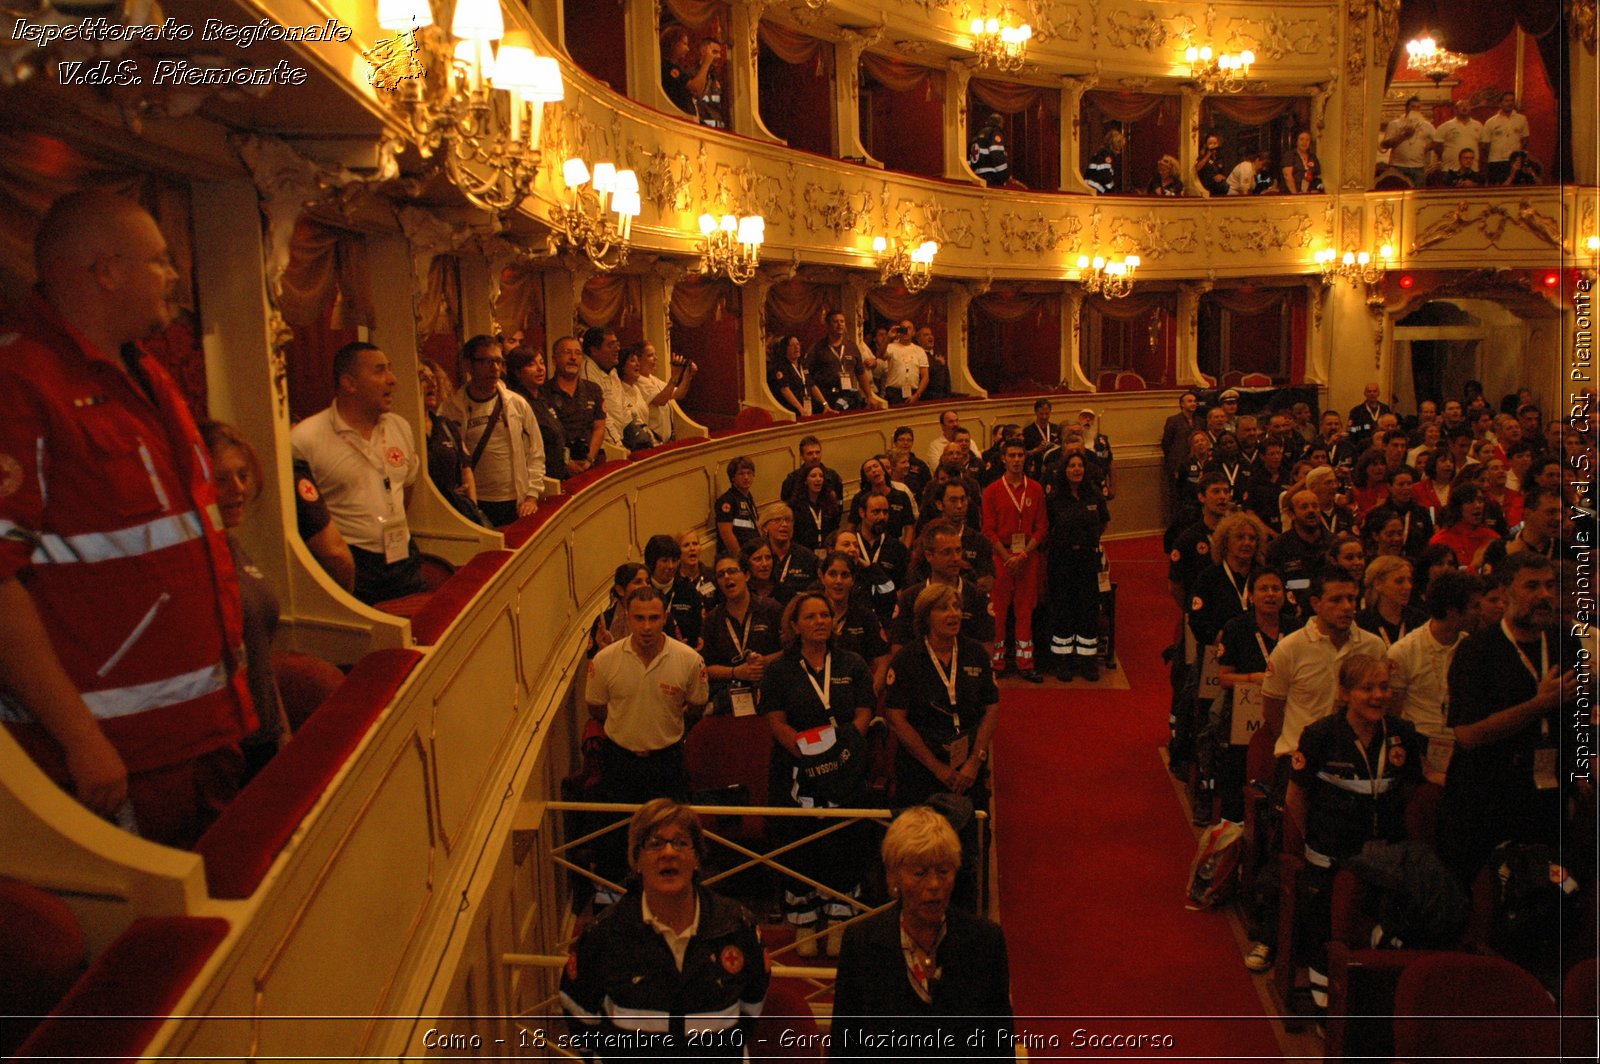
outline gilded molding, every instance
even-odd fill
[[[1356,251],[1361,247],[1364,211],[1361,206],[1345,206],[1341,210],[1339,237],[1339,248],[1343,251]]]
[[[1596,0],[1568,0],[1566,13],[1569,31],[1573,39],[1584,45],[1591,55],[1595,54],[1597,46],[1597,19]]]
[[[1380,247],[1385,244],[1393,245],[1395,243],[1396,231],[1394,204],[1386,201],[1378,203],[1375,210],[1374,241]]]
[[[1310,249],[1315,242],[1316,228],[1311,218],[1304,214],[1296,214],[1285,222],[1270,226],[1263,226],[1259,218],[1227,216],[1215,220],[1209,243],[1214,250],[1228,254],[1254,253],[1259,254],[1271,251],[1302,250]]]
[[[1029,218],[1018,212],[1012,211],[1003,214],[1000,220],[1001,248],[1011,254],[1029,253],[1036,254],[1054,253],[1069,245],[1076,246],[1080,244],[1078,238],[1083,228],[1082,220],[1076,217],[1068,217],[1060,220],[1048,218],[1041,212],[1036,212]]]
[[[1554,247],[1560,248],[1563,244],[1559,220],[1541,213],[1526,199],[1521,201],[1514,210],[1501,203],[1482,205],[1477,211],[1469,201],[1460,201],[1422,228],[1410,251],[1415,254],[1465,233],[1479,232],[1491,247],[1499,249],[1509,227],[1515,226]],[[1417,218],[1419,225],[1425,216],[1438,209],[1423,208],[1418,211]]]

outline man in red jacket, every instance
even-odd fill
[[[255,726],[242,666],[242,619],[238,583],[225,542],[207,455],[177,386],[157,362],[134,345],[170,323],[176,273],[155,220],[132,201],[108,193],[87,191],[59,199],[43,220],[36,243],[37,292],[0,331],[0,719],[47,773],[92,810],[155,841],[184,847],[192,844],[237,789],[242,762],[237,740]]]

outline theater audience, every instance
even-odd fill
[[[787,500],[795,519],[794,539],[799,546],[819,553],[828,535],[838,527],[842,516],[842,511],[837,493],[828,485],[825,466],[818,460],[804,462],[797,472],[799,476]]]
[[[563,428],[544,392],[544,386],[548,377],[546,361],[543,352],[521,346],[506,355],[507,386],[528,402],[537,422],[545,457],[545,474],[554,479],[565,480],[568,475],[566,460],[569,449]]]
[[[1424,772],[1429,781],[1443,785],[1454,744],[1453,734],[1445,721],[1445,709],[1448,699],[1447,676],[1455,650],[1473,626],[1483,585],[1474,576],[1451,569],[1434,578],[1428,594],[1428,623],[1417,626],[1389,646],[1387,657],[1390,663],[1391,711],[1415,726],[1426,745]]]
[[[1296,136],[1294,147],[1281,170],[1285,192],[1293,194],[1324,192],[1320,162],[1312,149],[1312,137],[1309,131],[1301,130]]]

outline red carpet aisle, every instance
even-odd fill
[[[1111,544],[1112,573],[1119,586],[1119,656],[1132,690],[1097,690],[1050,681],[1041,688],[1006,687],[996,753],[1000,773],[996,797],[1001,912],[1010,949],[1017,1016],[1055,1015],[1064,1020],[1018,1025],[1059,1035],[1059,1050],[1030,1049],[1034,1059],[1055,1055],[1278,1059],[1280,1051],[1223,914],[1186,912],[1181,898],[1195,840],[1158,754],[1165,740],[1169,690],[1160,653],[1169,641],[1174,608],[1165,590],[1165,561],[1154,538]],[[1087,1037],[1141,1033],[1170,1034],[1172,1047],[1101,1042],[1097,1049],[1084,1044]]]

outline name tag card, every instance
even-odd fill
[[[1247,746],[1255,733],[1264,723],[1263,703],[1261,685],[1253,683],[1242,683],[1234,686],[1234,693],[1231,722],[1230,743],[1236,746]]]
[[[1206,703],[1211,703],[1221,696],[1223,690],[1220,683],[1220,672],[1217,660],[1217,647],[1213,644],[1204,648],[1203,653],[1201,675],[1196,697]]]

